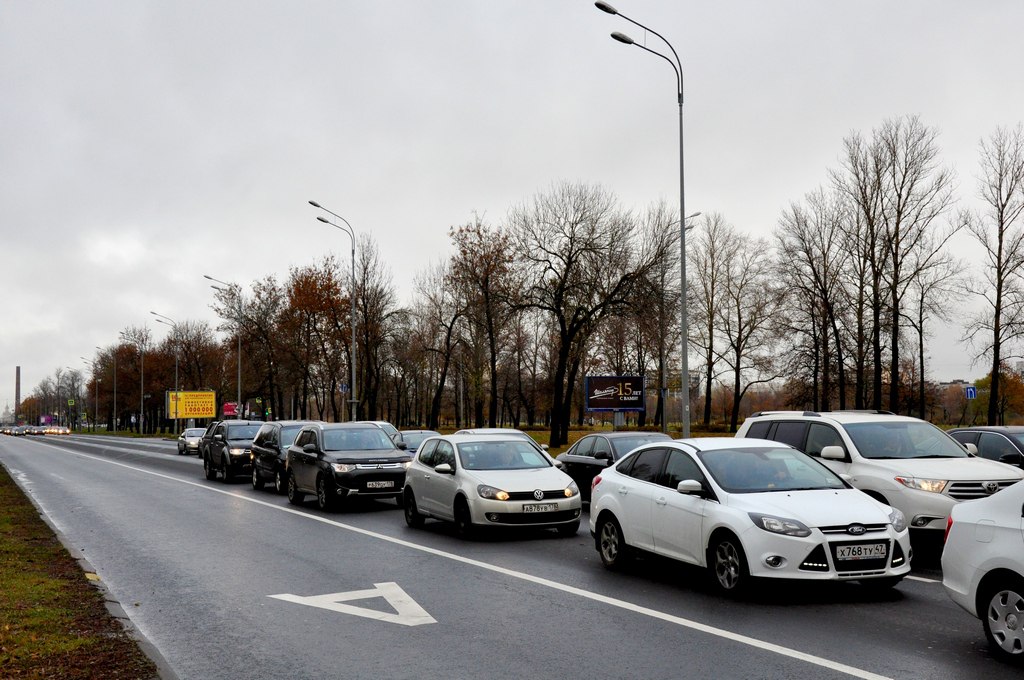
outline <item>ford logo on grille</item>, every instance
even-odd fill
[[[865,526],[861,524],[852,524],[848,526],[846,531],[851,535],[862,535],[868,530]]]
[[[999,488],[998,482],[992,481],[987,481],[982,483],[982,486],[985,492],[990,495],[995,493]]]
[[[544,493],[543,491],[538,489],[533,492],[534,499],[541,500],[544,498]]]

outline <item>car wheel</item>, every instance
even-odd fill
[[[276,470],[274,476],[274,483],[275,491],[279,494],[284,495],[287,491],[287,484],[284,476],[281,470]]]
[[[177,451],[178,455],[184,455],[184,449],[179,444]]]
[[[724,534],[718,538],[710,549],[708,562],[715,585],[724,593],[734,595],[740,594],[747,587],[750,577],[745,555],[741,545],[736,537],[730,534]]]
[[[259,475],[257,467],[255,463],[253,463],[252,474],[252,487],[256,490],[261,490],[264,488],[265,484],[263,480]]]
[[[475,527],[472,521],[471,514],[466,499],[459,497],[455,502],[453,509],[453,514],[458,535],[464,538],[472,538],[475,532]]]
[[[304,495],[298,489],[293,475],[289,474],[287,479],[286,488],[286,492],[289,503],[295,505],[300,505],[304,499]]]
[[[316,486],[317,506],[324,511],[330,511],[334,510],[336,506],[332,488],[328,484],[324,475],[320,474],[317,479]]]
[[[619,569],[630,560],[631,552],[625,541],[620,525],[613,516],[606,516],[601,519],[598,526],[596,535],[597,547],[602,562],[607,569]]]
[[[1004,578],[996,582],[986,590],[980,601],[979,613],[983,622],[985,635],[994,654],[1004,660],[1024,664],[1024,579],[1016,578]]]
[[[203,459],[203,463],[205,478],[212,481],[216,479],[216,472],[213,467],[208,457],[204,455]]]
[[[226,484],[230,483],[232,474],[228,459],[226,455],[222,455],[221,467],[220,471],[222,476],[222,482]]]
[[[419,528],[423,527],[425,520],[424,516],[419,513],[416,504],[414,495],[410,488],[405,491],[403,502],[404,504],[404,514],[407,525],[412,528]]]
[[[566,525],[557,526],[557,533],[563,537],[568,537],[575,536],[578,532],[580,524],[579,520]]]

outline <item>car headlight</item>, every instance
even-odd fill
[[[906,477],[898,476],[894,479],[908,488],[935,493],[942,493],[948,482],[945,480],[925,479],[912,477]]]
[[[244,454],[246,449],[242,448],[230,448],[229,451],[231,456],[240,456]]]
[[[332,463],[331,466],[336,473],[346,473],[356,470],[356,464]]]
[[[503,501],[509,500],[509,495],[506,491],[486,485],[480,485],[476,488],[481,498]]]
[[[403,463],[405,469],[407,470],[411,467],[412,463],[412,460],[410,460]]]
[[[889,515],[889,519],[893,529],[897,532],[901,532],[905,530],[907,526],[906,519],[903,513],[899,509],[893,508]]]
[[[756,526],[766,531],[790,536],[803,537],[810,536],[811,531],[805,524],[794,519],[781,518],[773,516],[754,513],[749,513],[749,516]]]
[[[564,493],[567,498],[572,498],[579,494],[579,490],[577,485],[575,482],[571,482],[569,486],[565,488]]]

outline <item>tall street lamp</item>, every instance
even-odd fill
[[[598,0],[594,5],[599,9],[609,14],[616,15],[654,35],[667,45],[672,54],[672,58],[635,42],[630,37],[618,32],[612,32],[611,37],[617,41],[629,45],[635,45],[643,50],[666,60],[672,67],[676,76],[679,125],[679,135],[680,241],[681,295],[681,385],[682,407],[682,438],[690,437],[690,411],[688,361],[688,337],[685,224],[684,176],[683,132],[683,80],[681,63],[674,48],[663,36],[646,26],[620,13],[612,6],[602,0]]]
[[[307,202],[314,207],[324,211],[339,219],[344,223],[345,227],[335,223],[321,216],[317,216],[317,220],[343,231],[350,237],[351,245],[351,275],[350,298],[350,331],[351,377],[350,419],[354,422],[357,418],[357,408],[358,402],[356,386],[357,372],[356,361],[356,280],[355,257],[355,239],[354,230],[345,218],[320,205],[315,201],[311,200]]]
[[[179,386],[178,373],[179,351],[177,331],[177,322],[171,318],[153,311],[149,312],[156,317],[156,321],[163,324],[171,326],[173,336],[175,345],[175,397],[174,401],[175,417],[175,433],[178,433],[179,429],[178,406],[179,408]]]
[[[117,421],[118,417],[116,406],[116,390],[117,386],[116,371],[117,346],[111,351],[112,357],[112,380],[113,386],[112,409],[112,424],[113,430],[116,434],[118,425]],[[96,349],[102,352],[105,350],[96,345]]]
[[[241,419],[242,415],[241,411],[242,407],[241,400],[241,334],[242,330],[241,319],[242,308],[240,286],[237,296],[237,315],[235,322],[238,340],[237,382],[236,413],[236,418]],[[215,289],[222,292],[234,294],[236,286],[204,274],[203,277],[228,288],[223,288],[216,286],[210,286]]]

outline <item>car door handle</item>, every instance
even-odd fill
[[[619,487],[618,492],[620,495],[624,495],[628,494],[628,489],[625,487]]]
[[[664,496],[659,498],[654,501],[659,505],[667,505],[667,501]]]

